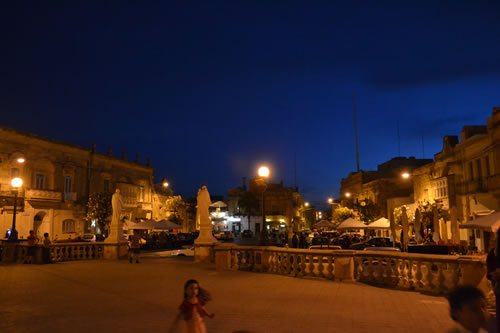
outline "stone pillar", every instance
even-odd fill
[[[194,243],[195,247],[195,262],[205,262],[210,263],[212,260],[213,253],[212,253],[214,245],[219,243],[212,233],[212,226],[210,218],[204,220],[200,219],[200,233]],[[198,216],[199,219],[199,213]]]
[[[219,271],[227,270],[231,270],[231,254],[232,244],[224,243],[212,247],[215,252],[215,258],[216,270]]]

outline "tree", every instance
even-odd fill
[[[88,210],[85,219],[88,222],[95,222],[99,226],[99,230],[101,234],[107,234],[111,220],[112,212],[112,194],[107,192],[97,192],[90,195],[88,203]]]
[[[173,213],[169,215],[168,220],[172,222],[177,223],[182,222],[181,215],[180,217],[180,212],[184,210],[186,208],[186,204],[182,198],[181,196],[171,196],[166,199],[165,203],[167,211]]]
[[[418,207],[421,217],[421,221],[424,228],[428,228],[434,231],[433,216],[434,218],[434,208],[436,208],[438,213],[438,219],[442,217],[445,221],[450,219],[449,211],[443,207],[442,201],[424,201],[419,203],[419,207]]]
[[[237,215],[243,216],[247,216],[248,218],[248,227],[250,230],[250,217],[257,214],[259,210],[260,206],[260,203],[256,196],[251,192],[244,192],[240,199],[238,201],[238,210]]]
[[[333,211],[332,220],[337,222],[341,222],[350,217],[355,217],[355,211],[347,207],[339,207]]]
[[[354,203],[354,209],[358,214],[361,220],[365,222],[371,222],[375,220],[377,218],[378,214],[379,208],[375,203],[368,199],[364,199],[362,200],[357,201],[359,202]]]
[[[397,225],[402,225],[402,207],[399,207],[394,209],[394,220]],[[414,213],[408,206],[404,205],[406,207],[406,211],[409,223],[414,220]]]

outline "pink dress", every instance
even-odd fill
[[[202,308],[205,303],[202,300],[198,298],[198,303],[193,304],[186,300],[183,302],[179,308],[182,312],[184,317],[185,325],[185,333],[206,333],[206,328],[204,323],[202,317],[207,315],[206,311]]]

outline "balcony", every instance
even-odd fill
[[[30,199],[43,200],[62,201],[62,193],[60,192],[48,190],[32,189],[27,189],[25,193],[25,198],[29,200]]]
[[[77,197],[77,193],[75,192],[65,192],[64,195],[64,201],[76,201]]]

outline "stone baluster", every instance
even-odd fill
[[[387,257],[386,259],[386,263],[384,271],[384,276],[383,283],[387,285],[393,285],[394,282],[393,277],[393,260],[391,257]]]
[[[410,259],[408,259],[408,286],[410,289],[414,289],[415,287],[414,273],[414,269],[413,264],[414,266],[414,261]]]
[[[422,271],[422,264],[423,264],[421,260],[416,260],[415,263],[415,288],[420,289],[424,288],[424,284],[422,280],[423,276]]]
[[[378,283],[383,283],[384,281],[384,271],[386,264],[387,266],[387,262],[386,258],[382,257],[378,257],[377,260],[377,265],[375,269],[375,278]]]
[[[309,262],[308,269],[308,274],[306,275],[314,277],[315,276],[314,269],[314,256],[312,255],[308,255]]]
[[[437,287],[437,291],[438,293],[442,293],[445,291],[446,291],[445,281],[444,270],[446,264],[438,262],[436,265],[438,269],[437,275],[438,279]]]
[[[302,254],[301,254],[299,258],[300,258],[300,262],[298,263],[300,268],[300,276],[302,277],[306,276],[306,271],[305,273],[306,267],[306,255]]]
[[[454,289],[458,286],[459,280],[459,264],[454,262],[450,263],[452,262],[448,263],[448,277],[447,281],[446,286],[447,291],[450,291]]]
[[[432,269],[433,263],[430,261],[426,263],[427,273],[427,289],[430,291],[434,291],[434,290],[436,286],[434,283],[434,275]]]
[[[324,273],[323,260],[323,255],[319,255],[318,258],[318,269],[317,267],[318,273],[317,277],[326,277],[326,274]]]
[[[363,258],[366,260],[363,260],[363,269],[364,273],[363,275],[363,279],[367,281],[371,281],[374,279],[373,274],[374,274],[373,263],[373,259],[372,257]]]
[[[329,254],[327,259],[327,263],[326,272],[327,270],[326,277],[328,279],[333,279],[333,255]]]

